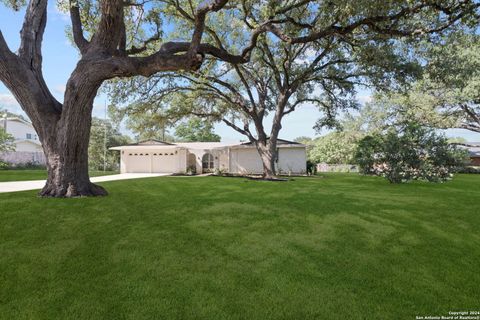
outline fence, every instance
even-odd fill
[[[44,165],[46,164],[46,160],[45,156],[43,152],[35,152],[15,151],[10,152],[4,152],[0,153],[0,160],[14,165],[21,164],[31,163],[35,164]]]
[[[357,165],[345,164],[332,164],[321,163],[317,164],[317,172],[358,172],[358,168]]]

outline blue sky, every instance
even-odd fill
[[[64,14],[58,11],[55,6],[55,2],[51,0],[48,10],[48,20],[43,43],[43,70],[46,81],[50,89],[59,101],[63,101],[63,94],[66,82],[78,59],[78,53],[69,42],[65,35],[65,28],[69,23],[69,18]],[[317,136],[313,127],[317,119],[321,116],[313,106],[305,105],[289,115],[284,119],[281,137],[285,139],[293,139],[299,136]],[[14,12],[0,4],[0,29],[9,45],[11,50],[16,51],[19,45],[19,34],[22,24],[24,11]],[[0,107],[5,108],[12,112],[23,113],[20,107],[6,87],[0,83]],[[237,133],[232,129],[222,124],[217,124],[215,130],[225,142],[245,140],[245,137]],[[464,130],[455,129],[446,131],[448,136],[461,136],[470,141],[480,141],[480,135]],[[99,95],[94,104],[94,116],[104,118],[104,107],[106,99],[105,95]],[[361,91],[358,97],[363,103],[369,99],[369,91]]]

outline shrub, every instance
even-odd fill
[[[0,161],[0,170],[5,170],[9,169],[10,166],[9,163],[5,162],[1,160]]]
[[[362,173],[383,176],[392,183],[399,183],[419,179],[434,182],[442,182],[451,178],[453,173],[463,166],[466,156],[465,152],[448,143],[444,136],[436,134],[434,130],[414,124],[408,124],[400,130],[391,129],[387,133],[368,136],[360,140],[356,151],[355,160],[358,164]]]
[[[308,175],[315,175],[317,171],[316,163],[312,162],[314,161],[307,160],[306,165],[307,176]]]

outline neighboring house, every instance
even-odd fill
[[[197,173],[220,171],[235,174],[259,174],[263,172],[262,162],[255,146],[250,143],[240,143],[231,144],[216,142],[168,143],[156,140],[149,140],[134,144],[110,148],[110,150],[119,150],[121,154],[120,167],[122,173],[184,173],[193,167]],[[304,174],[306,170],[306,146],[299,143],[278,139],[278,147],[277,172],[283,174]]]
[[[0,119],[0,127],[4,128],[6,132],[14,137],[15,151],[2,153],[1,157],[4,161],[15,164],[24,163],[32,163],[45,164],[45,159],[42,147],[37,134],[31,123],[20,118],[14,117]]]
[[[470,165],[475,166],[480,166],[480,142],[467,142],[469,143],[458,144],[460,147],[465,149],[468,151],[470,159]]]

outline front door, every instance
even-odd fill
[[[212,154],[208,153],[207,153],[203,155],[202,160],[202,173],[206,173],[213,172],[214,168],[214,158]]]

